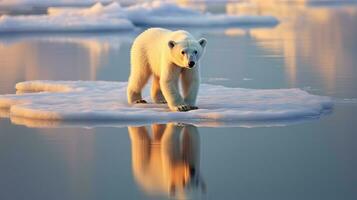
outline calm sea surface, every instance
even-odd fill
[[[30,121],[17,125],[16,121],[0,118],[0,199],[163,199],[170,198],[185,199],[325,199],[357,199],[357,7],[350,5],[317,6],[262,4],[253,7],[232,3],[209,6],[200,3],[199,8],[215,12],[269,14],[276,16],[282,22],[274,27],[253,27],[222,29],[195,29],[190,31],[196,36],[208,38],[207,50],[202,62],[202,72],[203,82],[233,87],[254,88],[300,88],[314,94],[334,97],[336,103],[332,113],[319,119],[280,127],[242,128],[208,128],[170,124],[142,127],[108,128],[29,128],[37,125]],[[129,50],[133,39],[142,29],[133,32],[82,34],[28,34],[0,35],[0,94],[15,93],[14,86],[19,81],[42,79],[51,80],[93,80],[126,81],[129,73]]]

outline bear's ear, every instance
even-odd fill
[[[168,46],[172,49],[176,44],[176,42],[171,40],[168,42]]]
[[[199,43],[202,47],[203,49],[206,45],[207,41],[205,38],[200,38],[202,39],[199,39],[198,43],[199,41]]]

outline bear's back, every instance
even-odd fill
[[[160,28],[150,28],[140,34],[135,40],[133,46],[138,45],[140,45],[141,48],[151,48],[155,47],[155,48],[161,45],[162,45],[163,41],[166,41],[167,36],[170,35],[170,34],[172,31],[166,29]]]
[[[135,39],[131,49],[131,56],[132,62],[136,59],[143,59],[143,62],[147,62],[147,63],[151,68],[155,67],[158,68],[159,66],[159,62],[161,61],[161,57],[165,49],[166,51],[167,49],[167,38],[169,34],[170,36],[171,31],[166,29],[158,28],[151,28],[143,32]],[[161,69],[152,69],[154,73],[159,71]]]
[[[133,63],[138,61],[135,59],[141,59],[141,67],[143,67],[142,65],[150,67],[152,72],[158,76],[160,75],[161,71],[161,63],[162,59],[171,59],[167,56],[170,50],[168,44],[170,40],[177,42],[188,40],[192,40],[193,37],[187,32],[182,30],[174,31],[162,28],[150,28],[140,34],[134,41],[131,51],[131,62]]]
[[[187,32],[182,30],[174,31],[162,28],[150,28],[140,34],[135,40],[133,46],[140,46],[138,47],[143,48],[146,50],[155,51],[155,49],[158,50],[162,50],[162,48],[167,46],[169,39],[173,41],[178,42],[186,40],[191,40],[193,37]]]

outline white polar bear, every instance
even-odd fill
[[[181,30],[175,31],[159,28],[150,28],[139,35],[135,40],[132,46],[131,53],[131,72],[128,83],[127,94],[129,104],[138,103],[147,103],[142,98],[141,91],[151,76],[153,75],[151,94],[152,99],[156,103],[168,103],[169,108],[174,111],[186,111],[199,108],[196,107],[196,99],[198,92],[200,79],[199,70],[199,61],[204,52],[205,46],[207,42],[204,38],[197,40],[188,32]],[[178,83],[180,76],[183,93],[183,98],[180,94]]]

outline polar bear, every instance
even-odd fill
[[[140,103],[147,103],[142,98],[141,91],[153,74],[151,93],[151,97],[155,103],[167,103],[169,107],[172,111],[187,111],[197,109],[196,104],[196,98],[198,93],[200,78],[199,69],[200,71],[199,61],[204,52],[207,41],[203,38],[197,40],[189,33],[183,30],[173,31],[161,28],[150,28],[139,35],[134,41],[131,51],[131,71],[128,83],[127,94],[129,104]],[[180,77],[183,93],[182,97],[179,90],[179,81]]]

